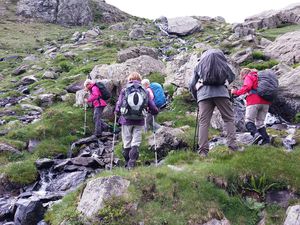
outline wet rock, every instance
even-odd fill
[[[100,166],[96,159],[91,157],[75,157],[77,158],[72,158],[71,160],[72,164],[79,166],[89,167],[96,168]]]
[[[156,148],[158,155],[158,159],[160,159],[164,157],[168,154],[168,152],[175,149],[179,149],[185,147],[187,147],[187,143],[183,140],[184,131],[183,130],[179,128],[175,128],[165,127],[161,126],[156,132],[156,142],[155,142],[154,137],[154,135],[151,135],[148,140],[149,145],[152,151],[156,150],[155,149],[155,144],[156,143]]]
[[[82,81],[77,81],[71,84],[66,88],[67,92],[71,93],[75,93],[80,90],[84,89],[84,80],[80,80]]]
[[[54,164],[54,161],[50,159],[44,158],[45,159],[40,159],[36,160],[35,164],[37,168],[37,169],[41,170],[43,169],[47,169],[51,168]]]
[[[290,206],[287,211],[287,213],[286,211],[287,216],[285,220],[284,225],[300,225],[300,205],[293,205],[295,206]]]
[[[87,172],[85,171],[78,171],[76,172],[68,173],[64,173],[55,177],[51,183],[46,189],[46,191],[56,192],[57,191],[69,191],[73,190],[84,181],[87,175]]]
[[[158,53],[156,49],[148,47],[141,46],[139,47],[131,47],[127,49],[123,50],[119,52],[118,51],[117,62],[120,63],[127,61],[127,60],[132,58],[136,58],[142,55],[147,55],[153,58],[158,59]]]
[[[133,40],[139,39],[144,37],[145,32],[144,29],[140,28],[136,28],[132,30],[131,30],[129,34],[129,38]]]
[[[13,220],[15,210],[15,206],[17,199],[18,198],[12,197],[0,197],[0,221],[9,220],[7,221]]]
[[[78,205],[77,210],[79,211],[87,217],[90,218],[96,215],[104,206],[104,201],[114,196],[118,197],[123,195],[127,192],[130,182],[118,176],[114,176],[110,177],[100,178],[93,180],[89,181],[83,192],[81,199]]]
[[[269,204],[277,204],[284,208],[287,208],[289,205],[289,201],[296,198],[295,194],[287,190],[277,191],[279,190],[271,190],[273,191],[268,191],[266,195],[266,202]]]
[[[8,153],[6,152],[10,153],[15,154],[20,154],[21,152],[17,149],[8,144],[1,142],[0,143],[0,153]]]
[[[20,75],[26,72],[29,66],[27,65],[22,65],[20,66],[14,70],[12,74],[16,76]]]
[[[45,211],[40,200],[23,199],[19,199],[16,204],[18,208],[15,214],[14,219],[15,225],[31,225],[36,224],[43,219],[44,211]]]

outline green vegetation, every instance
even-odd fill
[[[156,82],[162,84],[165,82],[165,78],[164,75],[160,74],[162,73],[156,72],[151,73],[147,78],[151,81],[149,82]]]
[[[263,52],[259,51],[254,51],[252,54],[253,59],[256,60],[265,60],[266,58]]]
[[[250,68],[254,68],[258,70],[262,70],[271,68],[279,63],[278,61],[272,59],[272,60],[265,61],[259,62],[252,62],[247,64],[243,63],[243,66],[246,67]]]
[[[289,25],[278,28],[270,29],[269,29],[261,31],[260,32],[262,36],[272,41],[274,41],[277,37],[282,35],[286,33],[300,30],[300,25]]]

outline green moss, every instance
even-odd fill
[[[244,66],[250,68],[254,68],[258,70],[262,70],[271,68],[279,63],[277,62],[279,61],[273,60],[268,60],[270,61],[257,62],[253,62],[246,65]]]
[[[155,72],[151,73],[147,78],[151,81],[149,82],[156,82],[162,84],[165,82],[165,75],[164,77],[161,73],[157,72]]]
[[[286,33],[300,30],[300,25],[288,25],[279,28],[269,29],[262,31],[260,31],[261,35],[266,38],[272,41],[274,41],[277,37],[282,35]]]
[[[170,95],[168,96],[171,96],[172,97],[176,90],[176,86],[171,84],[170,84],[168,85],[167,85],[164,87],[166,92]]]
[[[266,58],[263,52],[259,51],[254,51],[252,54],[253,59],[256,60],[265,60]]]

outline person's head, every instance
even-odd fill
[[[141,83],[143,84],[141,85],[145,88],[148,88],[150,86],[150,82],[149,79],[143,79]]]
[[[257,72],[257,70],[255,69],[246,68],[242,68],[242,70],[240,72],[240,77],[243,81],[247,74],[248,74],[252,72]]]
[[[92,85],[93,85],[93,81],[89,79],[87,79],[86,81],[85,79],[84,86],[85,90],[87,90],[91,89]]]
[[[128,77],[128,79],[127,77],[128,82],[136,80],[137,81],[141,81],[142,80],[141,75],[137,72],[132,72]]]

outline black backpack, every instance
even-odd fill
[[[104,84],[105,83],[100,82],[96,82],[96,85],[99,89],[102,95],[100,98],[104,100],[108,100],[111,96],[110,92],[109,91]]]
[[[205,52],[202,55],[197,66],[196,65],[195,71],[198,75],[199,79],[203,84],[204,85],[210,85],[215,86],[224,85],[227,79],[230,83],[234,80],[235,76],[230,67],[228,66],[226,58],[221,50],[217,49],[210,49]]]
[[[122,116],[127,119],[132,120],[140,120],[144,118],[145,114],[148,104],[148,96],[147,91],[143,88],[141,84],[137,83],[129,83],[131,84],[127,84],[126,88],[125,88],[123,101],[121,104],[121,109],[120,109]]]
[[[257,90],[252,90],[251,93],[256,93],[260,96],[266,100],[271,102],[276,98],[278,90],[279,83],[276,75],[273,70],[267,69],[269,70],[259,71],[258,74],[258,85]]]

